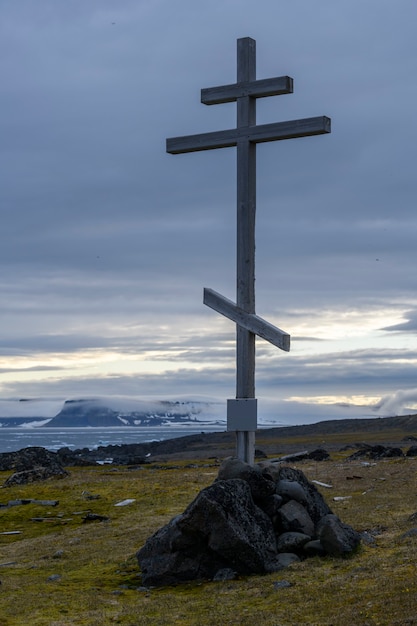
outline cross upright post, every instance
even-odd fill
[[[237,142],[237,225],[236,268],[237,272],[236,293],[236,305],[249,314],[255,314],[255,225],[256,203],[256,144],[249,141],[248,137],[242,137]],[[238,324],[236,330],[236,399],[255,399],[255,334]],[[256,42],[249,37],[237,41],[237,84],[252,83],[256,78]],[[256,126],[256,99],[246,95],[237,98],[237,129]],[[255,445],[255,432],[251,430],[236,430],[236,454],[239,459],[253,461]]]
[[[227,429],[236,432],[236,456],[247,463],[254,464],[255,434],[257,427],[257,402],[255,398],[255,339],[258,335],[286,352],[290,350],[290,338],[288,334],[257,316],[255,312],[255,225],[256,203],[256,144],[265,142],[330,133],[330,119],[325,116],[256,126],[256,98],[293,93],[293,80],[287,76],[256,80],[256,41],[250,38],[237,39],[237,83],[201,90],[201,102],[208,105],[237,101],[237,124],[235,129],[167,139],[167,152],[174,154],[237,146],[237,261],[236,304],[211,289],[204,289],[204,303],[236,323],[236,399],[227,402]]]

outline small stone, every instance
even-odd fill
[[[64,553],[64,551],[62,550],[58,550],[53,554],[52,558],[57,559],[61,559]]]
[[[292,587],[293,585],[293,584],[286,580],[281,580],[280,581],[276,581],[273,585],[275,590],[277,590]]]
[[[277,540],[277,552],[296,552],[302,549],[305,544],[311,540],[311,536],[298,532],[285,532],[280,535]]]
[[[376,541],[374,537],[367,531],[363,531],[360,535],[362,542],[367,545],[375,547],[376,543]]]
[[[88,513],[81,519],[83,519],[83,523],[85,523],[95,521],[107,521],[110,519],[106,516],[92,513]]]
[[[213,581],[217,582],[224,581],[232,580],[236,578],[236,573],[233,569],[229,568],[221,568],[223,569],[219,569],[213,578]]]
[[[327,553],[326,552],[320,540],[313,540],[304,544],[303,549],[306,555],[311,556],[323,556]]]
[[[50,576],[49,576],[47,580],[51,582],[55,582],[61,580],[62,576],[58,574],[54,574]]]
[[[400,539],[404,539],[412,537],[417,537],[417,528],[411,528],[411,529],[401,535]]]
[[[292,564],[298,562],[300,562],[300,558],[296,554],[292,553],[279,553],[273,561],[271,561],[268,567],[268,572],[272,573],[273,572],[279,571],[286,568]]]

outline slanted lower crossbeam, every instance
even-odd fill
[[[253,313],[248,313],[236,305],[230,300],[211,289],[205,288],[203,300],[204,304],[233,321],[239,326],[260,337],[284,351],[290,352],[290,335]]]

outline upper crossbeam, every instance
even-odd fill
[[[248,81],[203,89],[201,91],[201,103],[208,105],[226,103],[236,101],[238,98],[247,96],[257,98],[288,94],[293,93],[293,78],[286,76],[281,77],[277,77],[252,81]]]

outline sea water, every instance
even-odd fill
[[[0,427],[0,453],[16,451],[26,447],[35,446],[42,447],[52,451],[68,446],[71,450],[83,448],[95,449],[99,446],[140,443],[152,441],[160,441],[205,432],[213,432],[225,430],[225,428],[218,424],[209,425],[203,423],[199,426],[191,427],[187,426],[177,427],[162,426],[158,427],[135,427],[73,428],[24,428],[20,427],[12,428]]]

